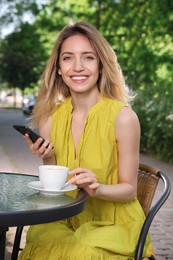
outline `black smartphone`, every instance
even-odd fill
[[[44,138],[43,138],[37,133],[30,128],[23,125],[13,125],[13,128],[17,130],[19,132],[24,135],[27,133],[32,141],[34,143],[35,143],[37,139],[41,137],[43,140],[40,145],[41,146],[44,142],[45,141]]]

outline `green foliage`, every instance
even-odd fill
[[[32,21],[35,15],[38,14],[39,10],[39,8],[35,0],[1,0],[0,17],[0,25],[1,23],[0,32],[0,37],[3,38],[3,31],[7,31],[13,29],[18,29],[23,22],[26,22],[26,19]],[[42,0],[38,0],[40,1]]]
[[[33,83],[37,83],[38,80],[45,64],[45,52],[43,47],[40,41],[39,36],[34,25],[32,25],[25,23],[27,24],[22,24],[20,30],[12,33],[5,38],[2,42],[0,50],[1,59],[0,60],[1,80],[8,83],[10,87],[19,87],[23,91],[28,86],[32,87]]]
[[[138,115],[141,125],[141,151],[150,154],[155,154],[159,159],[163,159],[170,162],[173,162],[173,145],[172,147],[173,139],[173,107],[172,103],[173,98],[172,91],[172,82],[168,85],[166,81],[160,81],[155,91],[151,89],[147,92],[148,91],[139,91],[136,101],[134,105],[134,108]]]
[[[133,0],[129,1],[123,0],[82,0],[78,1],[74,0],[47,0],[39,9],[35,0],[1,0],[14,7],[9,16],[0,20],[7,24],[9,19],[14,20],[15,9],[19,18],[23,16],[24,12],[28,11],[35,16],[33,34],[40,33],[35,37],[33,35],[32,43],[28,41],[29,36],[27,34],[23,36],[23,47],[19,43],[22,38],[13,38],[13,44],[7,45],[12,57],[16,55],[22,59],[22,52],[19,51],[23,49],[24,55],[24,60],[28,59],[28,62],[21,62],[21,66],[15,65],[13,57],[9,59],[9,68],[14,69],[16,77],[16,81],[15,86],[19,81],[21,86],[25,85],[31,86],[26,77],[22,82],[16,73],[24,75],[23,68],[25,64],[28,72],[30,67],[36,72],[35,76],[28,76],[28,78],[33,78],[32,82],[37,81],[42,67],[50,53],[59,32],[65,25],[73,21],[80,20],[87,21],[96,26],[112,46],[117,54],[119,62],[123,70],[127,84],[138,94],[133,106],[140,119],[142,132],[141,139],[141,150],[149,153],[153,153],[160,158],[173,162],[173,120],[171,115],[173,114],[173,93],[172,89],[173,75],[172,65],[173,63],[173,1],[169,0]],[[19,28],[16,32],[16,34],[24,32],[26,28],[22,28],[19,23]],[[7,81],[12,85],[11,81],[12,76],[8,76]],[[17,51],[12,50],[16,45],[20,45]],[[35,45],[35,49],[28,51],[33,45]],[[8,36],[2,43],[9,41]],[[4,49],[0,55],[4,58]],[[35,56],[30,60],[30,55]],[[43,55],[40,59],[40,51]],[[26,63],[32,64],[27,67]],[[33,58],[34,62],[30,62]],[[10,73],[6,70],[6,74]]]

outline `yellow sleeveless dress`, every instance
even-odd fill
[[[86,209],[78,215],[66,220],[45,224],[31,226],[28,232],[26,246],[18,258],[21,260],[82,260],[126,260],[134,259],[135,248],[141,227],[145,217],[139,203],[136,198],[130,202],[120,203],[110,201],[106,201],[95,198],[88,198]],[[80,166],[92,170],[97,176],[98,182],[106,184],[114,184],[118,182],[118,161],[117,148],[115,140],[115,123],[118,113],[124,104],[115,100],[104,98],[91,108],[85,122],[85,126],[76,151],[75,150],[71,130],[72,109],[71,99],[69,98],[56,108],[52,116],[52,124],[51,140],[54,145],[55,152],[58,165],[65,165],[72,169]],[[145,247],[144,256],[150,256],[152,251],[152,246],[148,235]]]

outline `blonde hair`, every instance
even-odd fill
[[[100,62],[100,71],[101,71],[98,82],[98,88],[102,96],[118,100],[124,102],[125,104],[129,104],[131,97],[129,93],[128,87],[126,86],[124,78],[115,53],[109,44],[99,31],[95,27],[88,23],[79,21],[71,25],[67,25],[60,33],[58,38],[55,44],[51,55],[49,59],[41,80],[41,84],[33,114],[32,119],[32,123],[34,127],[38,126],[39,122],[45,119],[50,116],[53,110],[58,103],[62,102],[62,100],[70,96],[71,96],[69,89],[66,85],[62,79],[61,75],[58,74],[59,64],[59,57],[62,45],[65,40],[73,35],[80,34],[88,38],[92,46],[95,50],[99,58]]]

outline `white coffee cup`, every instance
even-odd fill
[[[44,189],[49,190],[61,190],[65,184],[67,180],[69,172],[69,168],[65,167],[66,166],[50,165],[43,165],[39,166],[39,178],[42,185]]]

